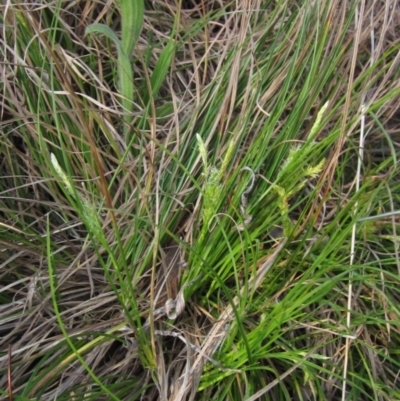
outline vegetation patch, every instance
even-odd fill
[[[0,8],[0,400],[94,400],[232,400],[400,400],[400,330],[399,184],[400,8],[396,0],[381,1],[194,1],[42,1],[24,2],[8,0]]]

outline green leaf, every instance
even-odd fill
[[[133,119],[130,113],[133,109],[134,91],[133,76],[133,72],[129,56],[124,51],[120,41],[114,31],[104,24],[93,24],[85,29],[85,34],[93,33],[106,35],[105,36],[114,42],[117,48],[118,56],[118,85],[119,91],[122,97],[121,104],[125,113],[124,118],[125,125],[124,129],[125,137],[130,130],[129,125]]]
[[[85,30],[85,35],[93,33],[98,34],[102,34],[114,42],[118,50],[118,54],[121,51],[122,47],[121,48],[121,43],[114,31],[106,25],[98,23],[96,23],[88,26]]]
[[[160,89],[162,84],[164,81],[170,67],[174,54],[175,48],[175,44],[172,38],[162,52],[158,60],[151,77],[152,96],[155,97]]]
[[[124,109],[124,112],[131,112],[133,109],[134,89],[133,78],[133,73],[130,61],[128,57],[121,51],[118,55],[118,68],[119,84],[118,84],[120,92],[123,97],[121,103]],[[125,116],[129,119],[131,119],[131,116]]]
[[[141,32],[143,24],[144,16],[144,0],[121,0],[121,20],[122,30],[121,35],[122,47],[123,51],[127,57],[130,57],[137,42]]]

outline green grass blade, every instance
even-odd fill
[[[157,95],[163,83],[171,65],[173,58],[176,46],[174,40],[170,39],[166,46],[163,50],[155,66],[151,79],[152,96],[154,99]]]
[[[116,34],[111,28],[103,24],[97,23],[96,23],[89,25],[85,30],[85,35],[92,34],[92,33],[96,34],[100,34],[105,36],[113,42],[117,48],[118,52],[121,52],[122,48],[121,43]]]
[[[120,0],[121,8],[121,22],[122,30],[121,35],[122,49],[125,55],[130,58],[136,44],[138,40],[142,29],[144,18],[144,0]]]

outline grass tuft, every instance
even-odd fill
[[[354,2],[331,1],[227,2],[60,1],[5,2],[0,8],[0,396],[3,400],[259,400],[400,400],[399,324],[400,270],[398,222],[400,206],[398,165],[399,151],[399,7],[395,0]]]

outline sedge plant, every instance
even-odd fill
[[[0,6],[1,98],[0,151],[0,398],[19,400],[138,400],[142,399],[205,400],[391,400],[400,398],[398,348],[399,295],[398,220],[399,200],[397,125],[399,82],[395,2],[284,1],[274,3],[213,1],[203,4],[131,1],[57,2],[8,2]],[[165,305],[177,300],[177,292],[185,300],[181,312],[168,318]]]

